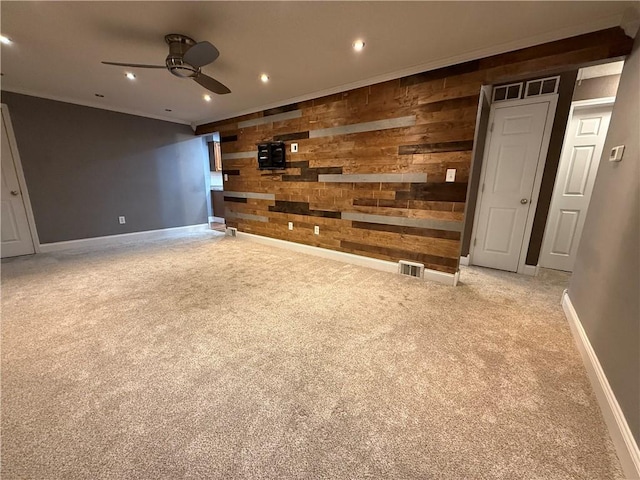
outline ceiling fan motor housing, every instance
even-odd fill
[[[169,46],[169,54],[166,59],[166,67],[172,74],[181,78],[189,78],[196,77],[200,72],[200,68],[192,66],[184,61],[183,57],[187,50],[196,44],[194,40],[186,36],[179,34],[170,34],[165,36],[165,40]]]

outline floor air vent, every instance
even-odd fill
[[[399,261],[399,272],[400,274],[418,278],[422,278],[424,271],[424,265],[417,263],[406,261]]]
[[[237,236],[237,229],[233,227],[228,227],[226,230],[226,236],[235,237]]]

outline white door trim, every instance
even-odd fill
[[[472,266],[475,247],[475,239],[477,235],[478,221],[482,205],[483,191],[482,186],[485,182],[487,166],[487,159],[490,149],[492,132],[490,127],[494,120],[496,109],[542,103],[550,103],[544,129],[540,152],[538,159],[534,181],[533,190],[522,243],[520,250],[517,273],[530,275],[535,274],[525,264],[527,251],[529,244],[539,196],[541,183],[549,145],[558,99],[558,94],[532,97],[526,99],[509,101],[492,104],[488,124],[487,136],[483,156],[480,181],[472,231],[472,240],[469,255],[469,261]]]
[[[572,101],[568,119],[572,116],[574,109],[584,107],[596,106],[605,105],[614,105],[616,97],[602,97],[602,98],[583,100],[573,102]]]
[[[575,101],[571,103],[570,110],[567,119],[567,123],[564,135],[558,168],[559,168],[565,153],[566,141],[571,126],[571,122],[575,111],[583,108],[587,108],[597,106],[613,106],[615,102],[615,97],[603,97],[603,98]],[[549,241],[548,235],[550,230],[551,210],[556,191],[558,187],[558,177],[556,175],[550,203],[550,210],[548,214],[540,250],[540,255],[541,257],[546,248],[550,248],[547,244]]]
[[[6,127],[9,144],[13,157],[18,181],[22,195],[31,237],[35,253],[41,253],[40,244],[29,194],[26,181],[23,170],[16,139],[7,105],[3,103],[0,106]]]

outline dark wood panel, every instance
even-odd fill
[[[305,131],[303,132],[299,132],[277,135],[273,136],[273,141],[284,141],[282,142],[294,140],[308,139],[309,137],[309,131]]]
[[[284,106],[268,109],[263,112],[264,117],[270,116],[296,110],[299,108],[297,103],[293,103],[295,104],[284,105]]]
[[[442,68],[405,77],[400,79],[400,87],[404,87],[430,81],[477,71],[480,67],[480,61],[478,60],[471,61]]]
[[[398,148],[398,155],[404,155],[422,154],[433,153],[439,153],[459,151],[471,151],[473,148],[473,141],[457,141],[453,142],[429,143],[414,145],[403,145]]]
[[[308,168],[309,166],[309,161],[299,161],[295,162],[286,162],[286,168]]]
[[[315,210],[311,210],[308,202],[282,201],[276,200],[275,206],[268,206],[269,211],[273,212],[288,213],[308,216],[332,218],[341,218],[341,213],[333,211]]]
[[[401,200],[420,200],[437,201],[460,202],[465,202],[466,198],[467,183],[457,183],[435,183],[411,184],[411,189],[409,192],[403,191],[396,193],[396,199]]]
[[[224,201],[226,202],[245,203],[246,205],[247,201],[247,198],[243,198],[233,197],[224,196]]]
[[[378,206],[378,199],[374,198],[357,198],[353,200],[353,205],[356,206],[370,206],[374,207]]]
[[[212,191],[211,194],[212,199],[212,203],[213,215],[219,217],[224,218],[225,207],[224,206],[224,191]]]
[[[614,53],[612,56],[629,54],[633,44],[633,40],[626,36],[623,30],[617,27],[607,29],[585,34],[518,50],[485,58],[479,61],[480,68],[485,69],[529,60],[533,60],[566,52],[581,50],[593,45],[607,45]],[[618,53],[616,50],[621,48],[624,53]]]

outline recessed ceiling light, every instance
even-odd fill
[[[209,102],[213,99],[212,98],[210,95],[206,94],[205,93],[204,97],[203,97],[205,101]]]
[[[94,94],[96,97],[103,98],[104,98],[104,95],[103,94],[96,93]]]
[[[3,35],[0,35],[0,41],[3,45],[4,44],[8,45],[13,43],[13,41],[9,38]]]
[[[362,40],[357,40],[353,43],[353,47],[355,51],[362,51],[365,45],[365,42]]]
[[[264,83],[268,82],[269,80],[269,76],[266,74],[262,74],[260,77],[261,81]]]
[[[134,73],[128,72],[124,75],[129,79],[132,80],[136,79],[136,75]]]

